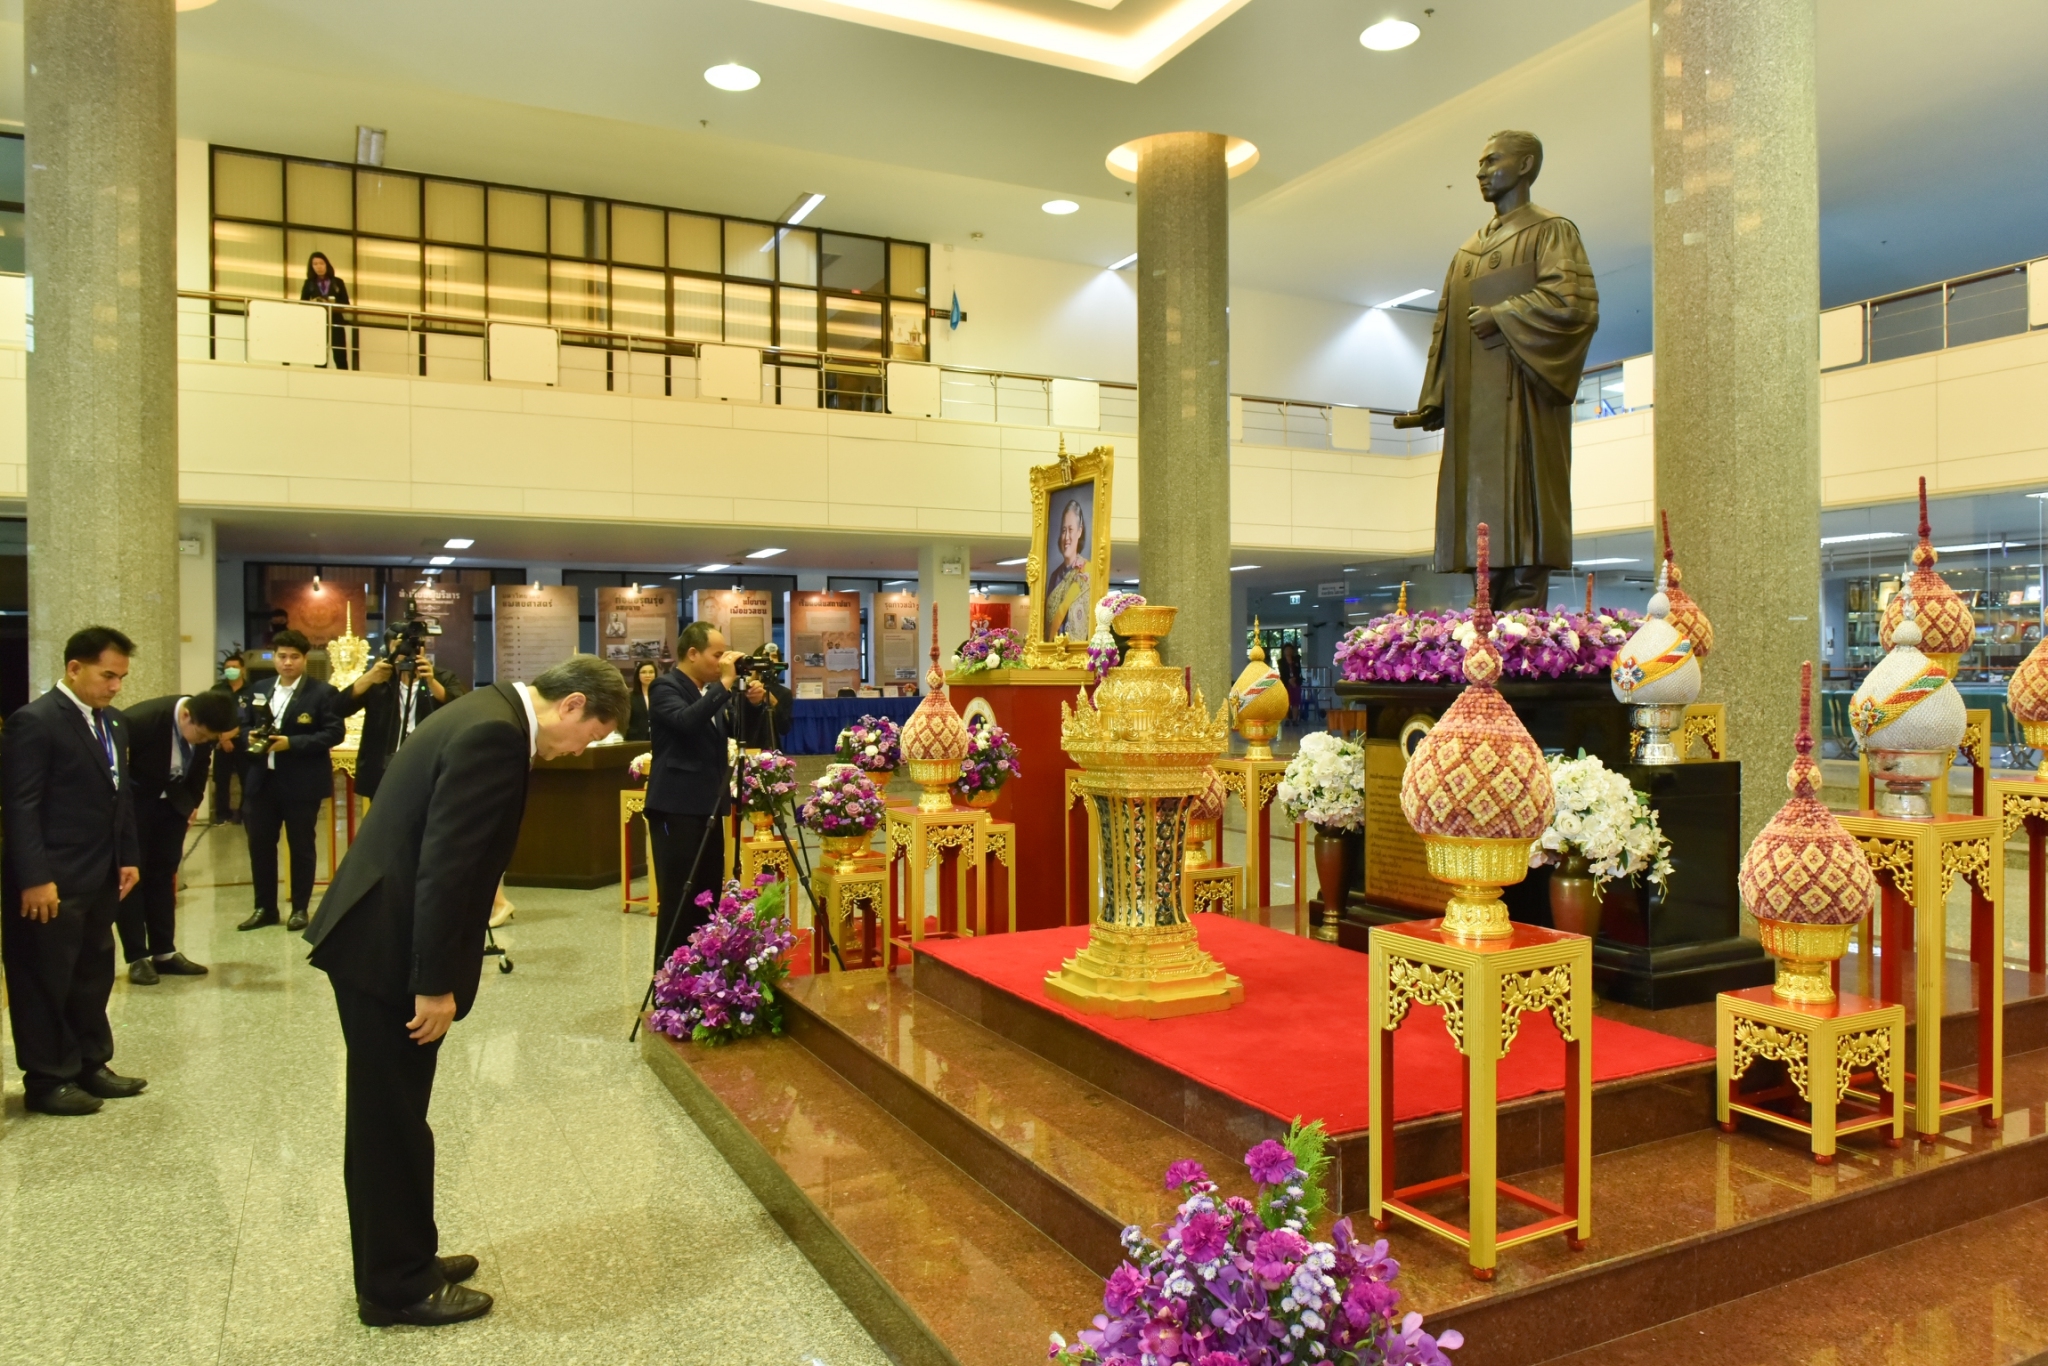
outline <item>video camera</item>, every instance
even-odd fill
[[[251,699],[250,706],[252,721],[242,742],[251,754],[260,754],[268,748],[277,731],[278,724],[277,719],[270,711],[267,698],[259,694]]]
[[[750,654],[741,655],[734,663],[736,681],[758,675],[766,683],[780,683],[788,667],[784,661],[768,652],[768,647],[764,645]]]
[[[442,629],[438,622],[425,619],[419,614],[414,598],[406,598],[405,603],[405,619],[389,627],[386,634],[386,660],[392,663],[395,672],[402,675],[411,671],[414,661],[422,653],[427,637],[442,635]]]

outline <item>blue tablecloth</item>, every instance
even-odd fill
[[[794,755],[831,754],[840,731],[864,715],[888,717],[900,725],[907,720],[921,700],[917,697],[890,697],[886,698],[841,698],[810,700],[798,699],[793,702],[791,724],[783,737],[782,752]]]

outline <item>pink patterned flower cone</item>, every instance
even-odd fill
[[[1714,638],[1713,626],[1700,606],[1681,586],[1682,572],[1674,559],[1668,513],[1659,509],[1665,544],[1664,559],[1668,577],[1665,593],[1670,606],[1668,618],[1673,627],[1693,643],[1693,655],[1703,660],[1711,651]]]
[[[1956,676],[1957,658],[1972,647],[1975,623],[1972,612],[1935,568],[1939,553],[1932,547],[1925,477],[1919,479],[1918,542],[1912,554],[1913,569],[1910,580],[1916,622],[1922,637],[1919,648],[1952,679]],[[1892,646],[1894,633],[1903,616],[1904,604],[1896,594],[1886,608],[1880,627],[1880,643],[1888,651]]]
[[[960,764],[967,754],[970,738],[964,722],[950,702],[939,660],[937,604],[933,604],[931,662],[926,679],[929,691],[901,730],[901,749],[912,777],[924,789],[919,801],[921,810],[946,810],[953,806],[950,787],[959,777]]]

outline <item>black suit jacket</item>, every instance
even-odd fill
[[[332,795],[331,749],[345,737],[345,724],[335,710],[337,692],[330,685],[303,675],[283,716],[275,717],[277,733],[290,738],[290,749],[277,755],[274,769],[267,754],[249,752],[244,773],[245,791],[287,802],[320,802]],[[244,689],[244,713],[251,721],[240,740],[271,711],[270,700],[278,681],[272,676]]]
[[[649,702],[652,755],[646,802],[647,810],[679,815],[723,815],[730,805],[726,784],[727,760],[727,700],[731,695],[717,679],[701,690],[678,667],[663,674],[649,687]]]
[[[477,993],[486,928],[496,887],[510,861],[524,811],[531,758],[526,712],[512,683],[496,683],[445,705],[419,727],[393,759],[374,802],[306,931],[313,965],[358,990],[391,998],[455,994],[458,1019],[467,1014]]]
[[[4,853],[0,853],[6,896],[0,914],[17,915],[19,890],[56,882],[60,899],[90,894],[115,886],[121,866],[140,866],[140,851],[127,787],[110,773],[102,745],[73,701],[56,687],[9,715],[0,738],[0,831],[4,831]],[[114,742],[119,773],[128,774],[130,728],[118,710],[108,707],[104,715]]]
[[[635,684],[630,690],[629,712],[626,725],[621,733],[626,741],[649,741],[651,732],[647,699]]]
[[[363,796],[374,798],[392,757],[402,742],[400,709],[403,693],[401,682],[396,678],[372,686],[359,696],[350,689],[337,690],[332,714],[342,720],[358,711],[365,712],[356,773],[356,790]],[[453,674],[437,667],[434,674],[448,694],[448,702],[436,702],[430,689],[413,682],[407,685],[417,687],[416,727],[435,712],[468,692],[468,688]]]
[[[153,803],[160,802],[178,819],[188,818],[203,799],[216,746],[213,742],[194,747],[183,775],[173,784],[170,770],[176,746],[176,712],[181,696],[176,694],[143,701],[123,711],[130,730],[131,763],[126,778],[138,813]]]

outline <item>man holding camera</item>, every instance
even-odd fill
[[[783,682],[785,671],[778,647],[771,642],[754,652],[755,666],[749,682],[758,681],[765,694],[760,702],[756,702],[751,688],[743,705],[742,744],[750,748],[780,750],[782,736],[788,732],[792,721],[793,695]]]
[[[728,811],[728,742],[737,720],[731,706],[742,661],[754,662],[727,647],[721,631],[701,620],[686,626],[678,637],[677,667],[659,676],[649,688],[648,701],[652,750],[645,808],[660,899],[655,940],[656,967],[698,927],[709,920],[709,912],[695,904],[700,891],[718,892],[724,881],[724,843],[719,821]],[[758,677],[749,677],[742,696],[759,706],[768,695]]]
[[[473,1255],[440,1256],[434,1212],[434,1138],[427,1121],[440,1040],[475,1002],[492,896],[517,842],[533,760],[575,754],[613,730],[628,713],[627,685],[616,667],[592,655],[576,655],[525,683],[499,682],[457,699],[431,717],[393,759],[369,814],[339,867],[308,932],[312,964],[330,976],[347,1050],[344,1167],[359,1318],[369,1326],[449,1324],[488,1313],[493,1297],[460,1284],[479,1269]]]
[[[130,730],[131,762],[126,776],[141,850],[140,881],[134,895],[122,900],[116,922],[131,984],[143,986],[158,985],[162,975],[203,976],[209,969],[186,958],[175,946],[176,881],[191,818],[205,794],[216,742],[235,733],[241,721],[235,699],[225,692],[211,691],[188,696],[171,695],[144,701],[123,711]]]
[[[344,738],[344,723],[333,713],[337,695],[330,685],[305,675],[308,637],[288,627],[272,636],[275,678],[251,688],[246,707],[251,718],[246,757],[244,812],[254,893],[254,910],[236,929],[246,931],[279,924],[277,846],[280,829],[289,841],[291,914],[289,929],[305,928],[316,868],[315,826],[320,806],[333,795],[330,750]]]
[[[429,715],[469,690],[456,675],[436,666],[418,637],[403,634],[402,629],[393,631],[389,652],[339,695],[333,714],[344,719],[360,710],[365,714],[356,774],[356,789],[363,797],[374,799],[378,786],[395,753]]]

